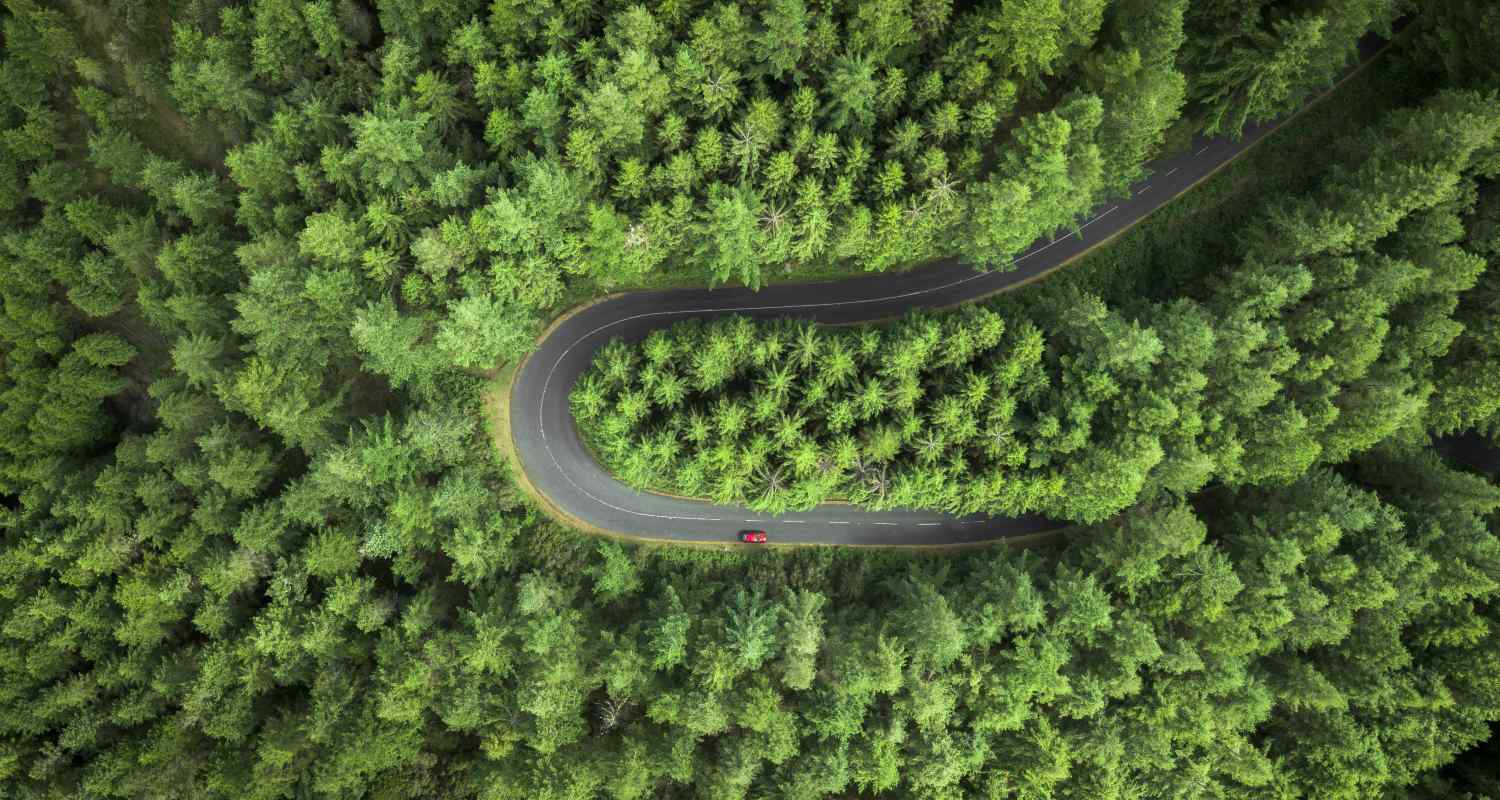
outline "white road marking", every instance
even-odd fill
[[[928,527],[937,526],[941,524],[937,522],[926,522],[922,523],[915,523],[919,526],[924,527]]]
[[[806,521],[800,520],[782,520],[783,524],[806,524]]]
[[[827,524],[836,525],[847,525],[852,523],[847,521],[831,521]]]
[[[1180,168],[1174,167],[1166,173],[1166,176],[1170,176],[1176,172],[1180,170],[1178,169]]]
[[[1205,146],[1199,150],[1195,154],[1195,156],[1200,156],[1208,150],[1210,146]]]
[[[874,522],[870,524],[881,526],[897,526],[899,523],[891,522]]]

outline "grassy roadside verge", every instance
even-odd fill
[[[482,390],[481,399],[487,436],[500,455],[517,486],[542,513],[565,526],[597,535],[629,541],[642,541],[637,537],[630,537],[593,525],[571,515],[553,503],[531,483],[524,469],[515,445],[510,409],[514,378],[529,360],[528,356],[519,362],[502,367]],[[598,303],[609,299],[611,295],[596,298],[576,306],[555,318],[537,337],[537,342],[542,341],[570,317]]]
[[[524,362],[501,369],[481,392],[487,436],[498,451],[516,485],[541,513],[567,528],[629,543],[665,545],[690,545],[717,548],[721,545],[710,543],[679,542],[643,536],[631,536],[596,526],[570,514],[552,502],[531,483],[524,470],[514,443],[510,413],[510,399],[514,378]]]

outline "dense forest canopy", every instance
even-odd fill
[[[975,306],[939,319],[913,317],[884,328],[818,329],[804,322],[754,323],[744,318],[680,324],[633,345],[612,343],[572,393],[574,412],[601,457],[630,483],[782,511],[841,496],[872,507],[927,507],[962,513],[1042,511],[1060,519],[1100,521],[1160,490],[1183,496],[1213,481],[1232,486],[1291,481],[1317,463],[1338,463],[1406,429],[1421,428],[1437,380],[1448,383],[1431,415],[1439,433],[1473,428],[1497,412],[1493,310],[1457,307],[1493,303],[1492,279],[1475,288],[1498,244],[1500,107],[1495,93],[1446,92],[1335,144],[1336,159],[1311,196],[1275,204],[1240,231],[1242,261],[1193,292],[1126,316],[1097,297],[1079,293],[1018,319]]]
[[[1438,769],[1486,737],[1500,705],[1494,482],[1447,466],[1423,446],[1429,433],[1497,432],[1495,60],[1500,18],[1480,0],[987,0],[584,3],[571,0],[4,0],[0,59],[0,794],[21,798],[237,798],[1254,797],[1366,798],[1482,780]],[[924,556],[834,551],[732,553],[627,547],[558,527],[526,497],[482,431],[481,395],[491,371],[524,355],[542,324],[565,306],[617,288],[853,274],[950,254],[994,264],[1138,177],[1142,162],[1200,132],[1224,132],[1289,111],[1351,63],[1358,39],[1407,14],[1389,85],[1415,101],[1368,131],[1348,131],[1317,191],[1269,204],[1245,223],[1234,261],[1202,264],[1203,281],[1137,315],[1106,296],[1029,317],[987,307],[845,334],[782,325],[782,342],[809,341],[809,364],[737,351],[738,322],[662,334],[688,424],[721,396],[755,413],[753,369],[783,367],[791,388],[777,402],[823,458],[889,440],[892,491],[936,507],[1045,508],[1093,523],[1040,548]],[[657,379],[638,369],[601,388],[599,430],[654,439],[677,422]],[[815,484],[787,461],[788,496],[767,499],[741,476],[741,497],[771,504],[870,490],[845,464]],[[875,364],[883,348],[938,354],[885,374]],[[907,418],[944,437],[931,458],[912,450]],[[720,337],[699,374],[686,358],[698,337]],[[870,380],[887,392],[877,413],[857,405]],[[634,392],[643,417],[612,424]],[[642,481],[683,479],[651,463]]]

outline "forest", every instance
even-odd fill
[[[769,511],[805,508],[838,496],[869,506],[1006,514],[1040,511],[1059,519],[1099,522],[1158,492],[1183,497],[1211,483],[1233,486],[1284,483],[1320,464],[1337,464],[1385,439],[1491,426],[1500,398],[1494,340],[1496,276],[1485,267],[1500,254],[1500,105],[1494,92],[1447,91],[1333,145],[1348,161],[1334,163],[1309,196],[1272,205],[1238,231],[1240,261],[1189,292],[1125,315],[1097,296],[1079,292],[1013,317],[976,305],[938,318],[917,315],[883,328],[820,328],[795,320],[757,325],[744,317],[682,323],[633,345],[613,342],[571,394],[575,414],[607,465],[633,485],[744,503]],[[1427,408],[1439,381],[1446,390]]]
[[[566,0],[3,0],[0,56],[0,796],[40,800],[83,798],[795,798],[1482,797],[1499,783],[1488,738],[1500,712],[1500,487],[1429,446],[1437,436],[1500,440],[1500,63],[1500,8],[1482,0],[798,0],[591,2]],[[1091,261],[1026,295],[849,330],[725,319],[612,345],[569,399],[600,457],[633,484],[780,509],[838,497],[869,505],[1050,514],[1079,524],[1039,545],[934,552],[825,549],[725,551],[621,543],[561,526],[528,494],[485,428],[485,390],[564,309],[609,292],[645,287],[764,284],[910,268],[944,255],[992,267],[1131,185],[1148,159],[1291,112],[1346,69],[1368,33],[1392,41],[1370,70],[1389,108],[1308,148],[1298,190],[1258,197],[1146,298],[1085,284]],[[1106,256],[1161,270],[1142,249]]]

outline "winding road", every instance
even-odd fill
[[[960,304],[1021,284],[1063,265],[1101,241],[1125,230],[1254,145],[1282,124],[1278,121],[1248,126],[1239,140],[1212,138],[1197,140],[1183,155],[1147,164],[1148,177],[1131,187],[1128,198],[1096,208],[1081,224],[1078,235],[1068,231],[1035,243],[1003,271],[979,272],[951,258],[909,272],[880,274],[825,283],[772,285],[759,291],[732,288],[634,292],[613,297],[576,311],[549,330],[514,375],[509,400],[510,434],[527,481],[558,511],[578,524],[635,538],[689,542],[734,542],[738,531],[749,528],[766,530],[772,543],[864,545],[949,545],[983,542],[1055,529],[1064,525],[1037,515],[1016,517],[952,516],[930,511],[869,511],[845,504],[825,504],[808,511],[771,516],[736,507],[637,491],[615,479],[597,462],[581,440],[570,411],[569,392],[576,379],[590,367],[595,351],[613,338],[642,339],[653,330],[687,319],[739,314],[757,318],[796,317],[827,324],[847,324],[889,318],[919,308],[940,308]],[[1367,36],[1360,49],[1360,66],[1379,53],[1384,42]]]

